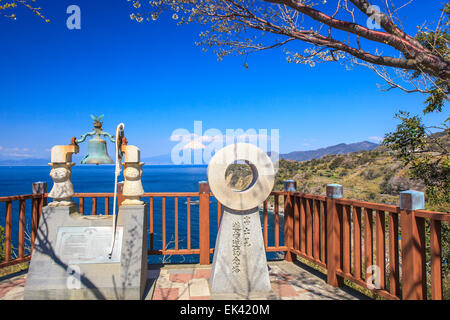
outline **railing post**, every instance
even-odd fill
[[[6,215],[5,219],[4,240],[4,248],[5,262],[9,262],[11,260],[12,246],[12,201],[7,201],[6,204]]]
[[[209,221],[209,194],[210,192],[208,183],[205,181],[201,181],[199,184],[199,239],[200,259],[199,263],[202,265],[210,265],[210,235],[209,228],[210,230]]]
[[[41,199],[40,200],[37,215],[38,213],[37,219],[37,223],[39,222],[39,218],[42,212],[42,208],[47,205],[47,200],[44,195],[47,193],[47,182],[36,182],[32,183],[32,194],[38,194],[42,195]]]
[[[32,194],[43,194],[47,193],[47,182],[36,182],[32,183]]]
[[[442,280],[441,257],[441,222],[438,220],[431,219],[430,224],[430,250],[431,278],[432,300],[442,300]]]
[[[44,195],[47,193],[47,182],[43,182],[39,181],[41,182],[36,182],[32,183],[32,194],[38,194],[42,195],[42,199],[32,199],[32,224],[31,229],[32,227],[31,244],[31,253],[32,253],[39,223],[39,219],[42,212],[42,207],[46,205],[46,199]]]
[[[294,193],[297,189],[297,185],[295,180],[284,180],[284,190],[286,193],[284,201],[284,244],[287,248],[285,256],[285,260],[291,262],[296,261],[296,255],[290,251],[294,248],[293,237],[294,239],[293,231],[294,199],[293,191]]]
[[[425,246],[424,219],[415,216],[415,210],[424,209],[424,193],[412,190],[400,192],[401,230],[402,264],[402,299],[407,300],[419,300],[426,299]]]
[[[326,205],[327,229],[327,283],[335,287],[341,287],[343,284],[343,278],[337,275],[336,271],[341,269],[341,263],[342,259],[341,254],[342,240],[343,238],[341,233],[342,219],[342,215],[339,214],[337,205],[335,199],[342,198],[343,196],[343,186],[338,184],[328,184],[326,187],[326,199],[327,207]]]
[[[125,199],[125,196],[124,198],[123,193],[124,181],[117,183],[117,206],[118,208]]]
[[[32,194],[41,194],[42,196],[39,206],[39,217],[42,212],[42,207],[47,205],[47,200],[44,195],[47,193],[47,182],[43,182],[39,181],[40,182],[36,182],[32,183]]]

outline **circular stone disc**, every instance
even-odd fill
[[[220,150],[214,155],[209,164],[207,172],[209,184],[211,191],[219,202],[230,209],[237,210],[248,210],[256,207],[266,200],[273,188],[275,177],[275,173],[273,164],[271,160],[265,152],[256,146],[248,143],[236,143],[225,147]],[[225,173],[228,166],[238,160],[246,161],[252,169],[253,176],[253,180],[249,187],[241,191],[231,189],[226,183]]]

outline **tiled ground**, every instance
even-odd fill
[[[23,295],[26,278],[26,274],[23,274],[7,279],[0,281],[0,300],[23,300]]]
[[[149,277],[152,277],[152,272],[156,282],[153,287],[153,291],[152,300],[187,300],[194,299],[198,300],[205,299],[211,299],[208,281],[211,271],[210,267],[206,268],[202,268],[201,266],[193,265],[186,266],[180,265],[170,265],[158,270],[149,271]]]
[[[151,271],[149,276],[157,280],[152,285],[153,294],[151,296],[153,300],[194,300],[207,299],[218,300],[225,299],[235,300],[239,299],[276,300],[280,299],[292,300],[331,299],[336,300],[365,299],[366,297],[349,288],[340,289],[329,286],[326,282],[324,277],[306,267],[296,264],[281,261],[279,262],[269,262],[269,271],[272,290],[267,293],[255,293],[248,296],[243,296],[235,294],[211,294],[208,282],[211,268],[197,265],[167,265],[160,269]]]
[[[208,281],[210,276],[211,266],[189,265],[179,265],[150,266],[148,274],[149,278],[149,284],[145,299],[150,300],[220,300],[224,299],[231,300],[252,299],[267,300],[324,300],[328,299],[341,300],[368,299],[364,296],[349,288],[340,289],[329,286],[323,275],[298,263],[291,263],[283,261],[269,262],[270,279],[272,290],[267,293],[257,293],[246,296],[231,294],[211,294]],[[23,293],[26,273],[18,276],[0,281],[0,300],[16,300],[23,299]]]

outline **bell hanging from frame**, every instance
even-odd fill
[[[107,150],[106,141],[101,138],[101,137],[97,135],[88,142],[88,151],[86,155],[81,162],[81,164],[112,164],[115,162],[108,156]]]

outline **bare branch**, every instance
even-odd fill
[[[201,41],[197,43],[205,49],[215,47],[214,51],[221,60],[225,55],[238,54],[246,56],[250,53],[285,46],[298,40],[307,44],[313,48],[306,48],[304,54],[287,51],[290,56],[287,60],[299,63],[309,63],[312,67],[316,61],[336,61],[346,57],[352,57],[352,62],[373,69],[388,85],[387,90],[398,88],[406,92],[415,92],[430,93],[431,86],[441,85],[450,82],[450,61],[436,49],[436,43],[425,43],[408,35],[394,23],[394,19],[400,21],[398,14],[399,10],[410,4],[411,0],[396,8],[390,0],[385,0],[386,13],[376,12],[382,30],[375,30],[357,23],[354,9],[348,6],[352,5],[369,17],[373,14],[373,9],[367,0],[338,0],[336,9],[329,15],[313,7],[317,5],[308,0],[264,0],[256,1],[234,0],[205,0],[201,1],[191,0],[160,0],[149,3],[156,9],[152,12],[132,15],[133,18],[140,22],[145,15],[150,15],[155,20],[163,10],[172,10],[176,20],[180,14],[179,24],[188,23],[195,21],[206,26],[207,30],[201,33]],[[380,54],[378,45],[391,47],[386,52],[396,51],[395,55]],[[341,7],[349,14],[348,22],[337,16]],[[370,41],[378,46],[364,49],[360,40],[364,39]],[[386,68],[393,68],[397,77],[392,77]],[[405,81],[409,86],[400,85],[397,80]],[[307,27],[306,22],[311,23],[312,18],[312,27]],[[441,28],[442,15],[437,30]],[[327,31],[322,32],[322,26],[326,26]],[[263,37],[269,34],[276,36]],[[356,43],[352,44],[354,36]]]

